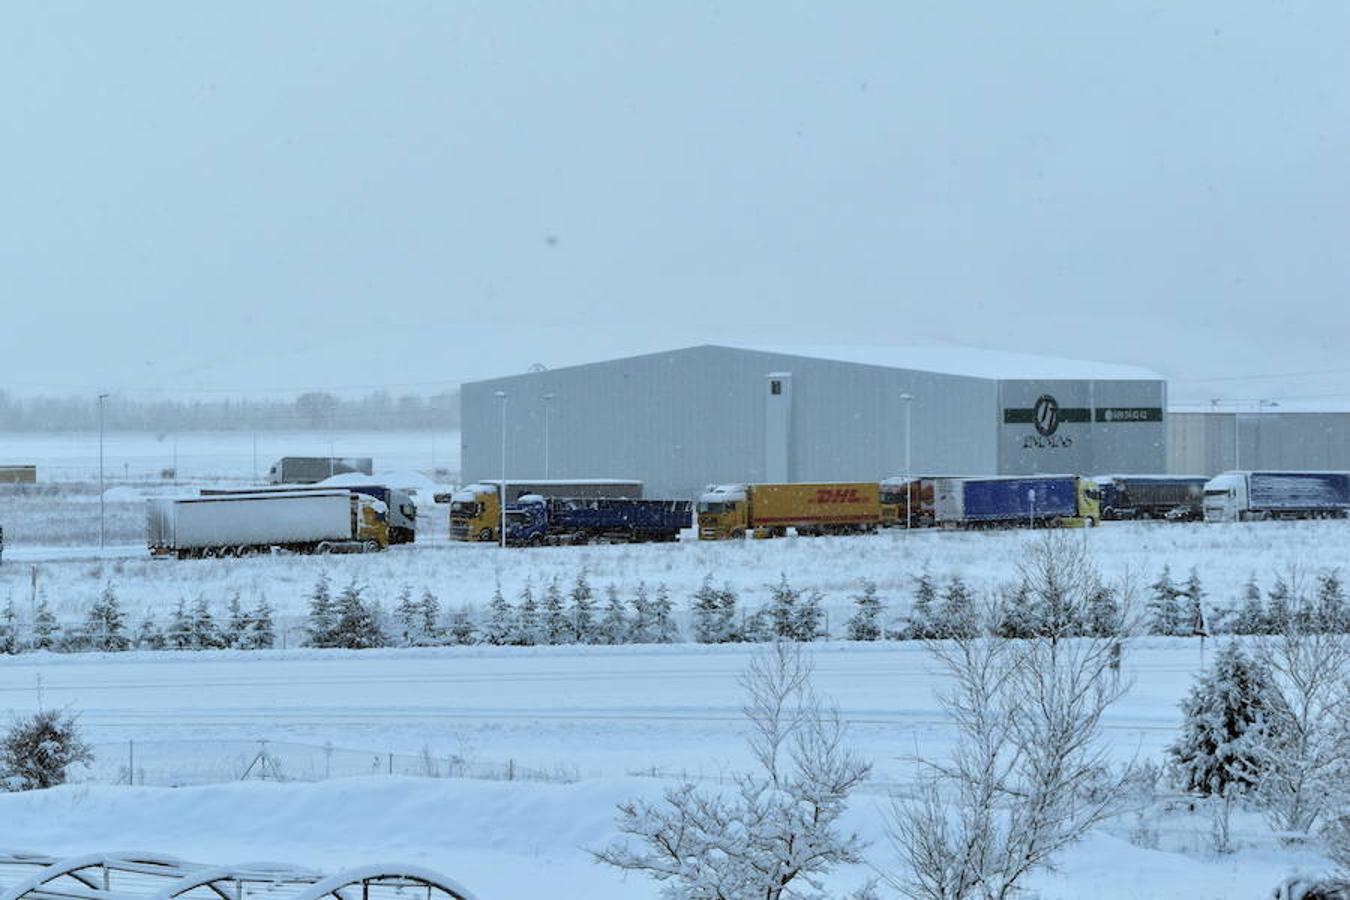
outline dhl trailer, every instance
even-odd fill
[[[875,531],[883,521],[878,482],[847,482],[843,483],[760,484],[723,485],[714,487],[700,497],[697,510],[698,534],[701,540],[741,539],[748,534],[760,538],[784,536],[790,527],[800,535],[849,534]]]

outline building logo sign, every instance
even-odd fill
[[[1096,408],[1095,415],[1095,420],[1100,423],[1163,422],[1163,410],[1159,407],[1131,407],[1127,408],[1115,407]]]
[[[1036,430],[1042,437],[1052,437],[1058,429],[1059,421],[1059,405],[1052,395],[1043,394],[1037,400],[1033,408],[1033,423]]]

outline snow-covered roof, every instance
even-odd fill
[[[1168,403],[1168,413],[1214,413],[1226,415],[1232,415],[1235,409],[1244,415],[1259,413],[1265,415],[1297,413],[1302,414],[1350,414],[1350,400],[1328,400],[1276,400],[1273,405],[1269,402],[1220,400],[1217,404],[1206,402]]]
[[[844,345],[763,345],[716,344],[724,347],[868,365],[997,380],[1041,379],[1087,380],[1163,380],[1158,373],[1143,367],[1063,358],[999,350],[990,350],[953,345],[852,344]]]

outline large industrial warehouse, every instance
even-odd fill
[[[713,483],[874,480],[905,473],[907,443],[913,474],[982,474],[1166,472],[1166,382],[1153,373],[1133,367],[948,348],[833,349],[805,353],[703,345],[676,350],[470,383],[462,386],[462,476],[464,480],[618,478],[641,479],[648,496],[693,497]]]

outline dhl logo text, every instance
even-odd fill
[[[824,488],[817,490],[815,501],[819,504],[855,504],[864,502],[856,488]]]

